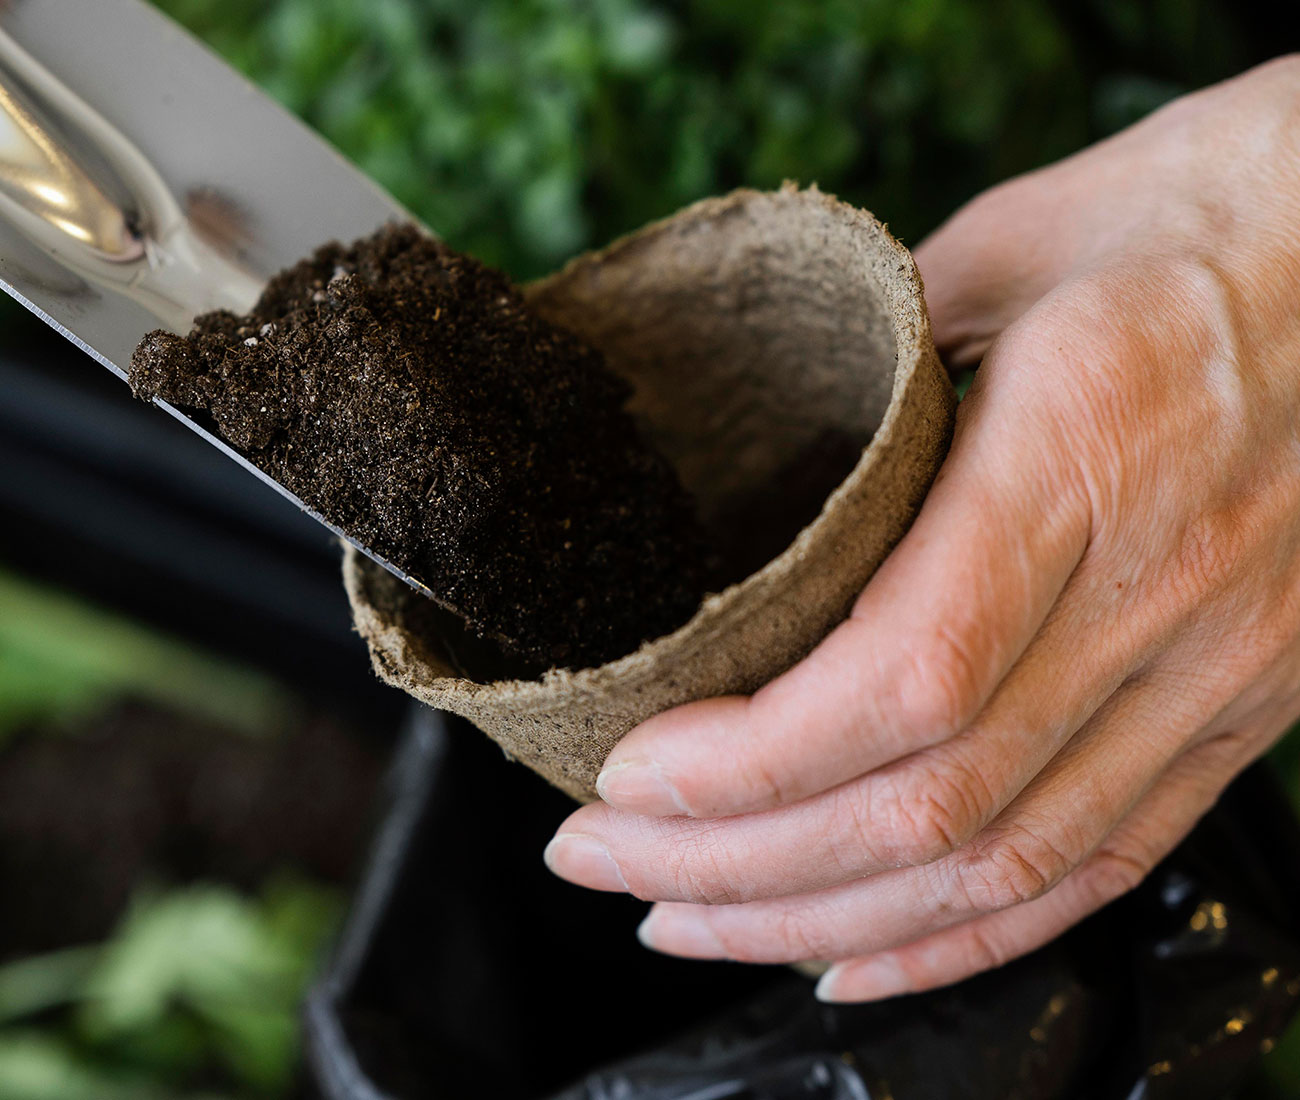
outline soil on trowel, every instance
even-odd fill
[[[669,463],[641,437],[624,407],[631,388],[573,335],[532,315],[508,278],[409,226],[390,226],[349,246],[332,242],[272,279],[249,316],[214,312],[200,317],[187,337],[155,330],[136,348],[129,377],[136,395],[210,413],[220,433],[243,454],[348,535],[429,587],[436,603],[507,658],[533,669],[592,666],[623,655],[688,620],[710,583],[711,558],[692,503]]]

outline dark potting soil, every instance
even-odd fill
[[[576,337],[533,316],[507,277],[407,226],[392,226],[349,246],[331,242],[273,279],[248,317],[220,311],[199,317],[188,337],[155,330],[134,353],[129,379],[136,395],[209,412],[223,437],[340,529],[430,587],[438,604],[505,655],[537,671],[552,666],[583,667],[614,659],[681,625],[697,608],[707,585],[707,549],[689,497],[666,460],[641,438],[623,406],[632,390]]]

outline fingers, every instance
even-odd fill
[[[1051,763],[1017,801],[972,843],[934,864],[885,872],[812,894],[736,905],[704,906],[670,903],[655,906],[642,936],[655,949],[691,957],[724,957],[747,961],[780,962],[865,955],[910,942],[941,929],[1024,904],[1042,896],[1082,864],[1132,808],[1187,742],[1187,730],[1200,728],[1223,706],[1222,700],[1183,700],[1174,683],[1139,684],[1117,693],[1086,729]]]
[[[628,889],[641,898],[721,904],[809,892],[893,867],[924,864],[948,855],[971,839],[1013,801],[1132,672],[1133,655],[1145,641],[1114,622],[1114,585],[1077,579],[1070,584],[1037,637],[974,722],[958,736],[797,803],[763,812],[711,820],[627,814],[598,803],[579,809],[561,827],[546,856],[553,870],[578,884],[598,889]],[[1079,652],[1080,637],[1098,637],[1098,643]]]
[[[1035,950],[1135,886],[1187,834],[1249,758],[1222,742],[1210,742],[1183,755],[1092,856],[1043,897],[998,913],[983,916],[894,949],[836,964],[821,978],[816,993],[821,1000],[847,1002],[874,1000],[951,984]]]
[[[964,413],[953,449],[915,524],[865,589],[850,617],[803,661],[749,698],[722,698],[688,705],[653,718],[627,736],[612,752],[596,786],[605,802],[642,814],[714,817],[760,810],[808,797],[910,753],[950,738],[970,724],[1042,624],[1086,548],[1090,518],[1085,494],[1056,481],[1039,455],[1026,451],[1023,436],[1004,431],[1007,418],[1017,415],[1015,399],[996,396]]]

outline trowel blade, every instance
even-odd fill
[[[177,25],[141,0],[26,0],[0,4],[0,117],[0,281],[7,292],[123,379],[133,350],[144,334],[159,327],[185,332],[197,311],[217,305],[246,309],[269,277],[330,239],[350,240],[370,233],[386,222],[413,220],[400,204],[303,124]],[[115,282],[123,269],[92,234],[105,219],[70,224],[60,216],[76,187],[58,182],[74,176],[92,198],[87,205],[138,202],[124,192],[167,193],[159,202],[194,245],[189,286],[179,303],[162,306],[131,279]],[[348,537],[218,438],[207,415],[195,417],[160,401],[154,402],[340,536]],[[231,276],[238,289],[226,298],[203,296],[207,259]],[[67,160],[37,163],[64,138],[71,147]],[[428,595],[425,586],[350,539],[393,573]],[[103,141],[84,135],[98,128],[111,136]],[[123,223],[127,239],[136,231],[131,215]],[[90,242],[78,261],[76,237]],[[166,283],[156,269],[145,276]]]

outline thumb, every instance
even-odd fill
[[[1072,238],[1076,228],[1068,189],[1057,186],[1054,169],[1045,169],[1002,184],[968,202],[919,244],[913,254],[925,284],[925,295],[937,347],[951,371],[976,365],[999,334],[1065,277],[1077,252]]]

